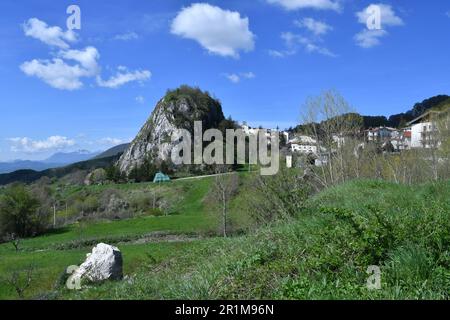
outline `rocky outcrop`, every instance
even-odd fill
[[[117,165],[122,173],[129,174],[133,168],[141,166],[147,157],[153,161],[170,159],[171,151],[174,146],[171,141],[172,134],[178,129],[186,129],[193,133],[194,121],[203,121],[203,130],[211,128],[217,128],[224,118],[221,106],[218,100],[212,98],[209,94],[198,89],[183,86],[178,89],[168,92],[165,97],[158,102],[153,112],[136,137],[118,161]]]
[[[116,247],[104,243],[100,243],[92,249],[92,253],[88,253],[86,260],[75,270],[70,279],[75,283],[81,283],[81,281],[86,280],[93,282],[98,282],[106,280],[119,280],[123,278],[122,266],[123,262],[120,250]]]

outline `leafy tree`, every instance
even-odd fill
[[[159,168],[154,164],[150,158],[151,157],[147,157],[144,161],[142,165],[134,167],[130,172],[128,176],[129,181],[130,180],[134,180],[136,182],[141,182],[152,181],[155,175],[159,170]]]
[[[48,212],[40,212],[40,203],[22,184],[16,184],[6,189],[0,199],[0,232],[2,235],[11,234],[15,234],[19,237],[26,237],[33,236],[43,231],[47,225],[49,214]]]

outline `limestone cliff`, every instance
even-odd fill
[[[203,121],[203,130],[211,128],[218,128],[220,123],[224,120],[221,104],[218,100],[212,98],[207,92],[202,92],[200,89],[183,86],[175,90],[168,91],[164,98],[159,101],[151,115],[138,134],[127,149],[120,158],[118,162],[118,166],[121,172],[129,174],[132,169],[143,164],[145,159],[150,157],[153,161],[160,160],[166,160],[170,158],[170,153],[173,147],[171,140],[172,133],[178,129],[186,129],[193,133],[194,121]]]

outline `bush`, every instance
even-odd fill
[[[139,212],[143,212],[147,210],[149,208],[153,207],[153,203],[156,195],[153,194],[153,190],[152,193],[148,192],[143,192],[137,191],[139,192],[133,192],[130,196],[130,200],[129,200],[131,208],[135,211]]]
[[[247,192],[247,203],[249,213],[258,224],[270,223],[282,219],[295,217],[304,207],[306,200],[311,193],[311,189],[304,179],[301,171],[296,169],[292,170],[284,168],[280,168],[279,174],[272,176],[259,176],[255,177],[252,186],[253,192]]]
[[[0,199],[0,233],[3,237],[8,234],[15,234],[20,237],[26,237],[33,236],[42,232],[46,229],[49,217],[49,212],[47,211],[42,212],[40,209],[40,203],[23,185],[14,185],[6,189]]]
[[[158,208],[150,208],[146,210],[146,214],[148,215],[155,216],[162,216],[166,214],[160,209]]]

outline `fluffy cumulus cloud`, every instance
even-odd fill
[[[151,72],[147,70],[143,70],[129,71],[126,67],[120,66],[117,71],[116,74],[107,80],[103,80],[100,76],[97,76],[97,84],[102,87],[110,88],[115,89],[120,87],[130,82],[136,81],[141,83],[151,78]]]
[[[73,42],[77,39],[76,35],[72,30],[64,31],[59,27],[55,26],[51,27],[44,22],[36,18],[32,18],[23,24],[23,28],[25,35],[39,40],[46,44],[64,49],[70,48],[68,42]]]
[[[295,19],[294,24],[301,28],[304,28],[308,30],[317,36],[325,35],[326,34],[333,29],[331,26],[324,22],[316,20],[312,18],[302,18],[304,19],[296,20]]]
[[[268,3],[280,5],[281,6],[288,10],[296,10],[310,8],[324,10],[331,10],[338,11],[341,10],[340,1],[336,0],[267,0]]]
[[[97,62],[100,57],[98,50],[94,47],[87,47],[83,50],[73,50],[61,51],[59,54],[60,57],[67,60],[72,60],[77,62],[86,70],[88,75],[92,76],[96,75],[99,71],[99,67]]]
[[[57,56],[59,57],[49,60],[43,60],[35,59],[23,63],[20,68],[27,76],[34,76],[42,80],[54,88],[65,90],[75,90],[81,88],[83,85],[81,78],[94,76],[99,72],[99,68],[97,62],[99,55],[98,51],[93,47],[88,47],[83,50],[72,50],[60,51]],[[72,64],[69,64],[66,60],[71,60],[76,62]]]
[[[371,48],[377,46],[381,44],[381,39],[388,35],[387,28],[396,26],[400,26],[405,25],[403,21],[395,12],[391,5],[379,3],[377,4],[371,4],[367,7],[361,11],[356,13],[357,18],[359,23],[364,24],[367,28],[367,24],[374,12],[380,12],[380,29],[370,29],[366,28],[361,31],[354,36],[354,39],[357,45],[363,48]]]
[[[25,23],[23,27],[25,35],[38,39],[49,46],[59,48],[57,52],[52,52],[54,58],[50,59],[32,59],[21,64],[20,68],[26,75],[36,77],[40,79],[52,87],[57,89],[66,90],[76,90],[83,87],[83,78],[92,78],[97,79],[97,84],[102,87],[117,88],[127,83],[135,81],[140,82],[150,79],[152,73],[147,70],[128,71],[126,67],[119,67],[117,74],[105,81],[100,76],[101,69],[98,62],[100,55],[98,51],[95,47],[89,46],[83,49],[71,49],[69,43],[74,42],[77,38],[76,34],[72,31],[63,32],[61,28],[55,26],[51,27],[44,22],[36,18],[32,18]],[[121,40],[128,40],[137,37],[137,34],[131,33],[120,36]]]
[[[402,19],[396,15],[391,5],[379,3],[377,4],[370,4],[368,7],[361,11],[356,13],[359,22],[363,24],[367,24],[367,22],[370,17],[372,12],[379,9],[381,14],[381,27],[392,26],[399,26],[404,24]]]
[[[250,31],[248,18],[241,17],[240,13],[223,9],[204,3],[196,3],[181,10],[172,22],[171,29],[172,34],[185,38],[194,40],[211,53],[227,57],[239,57],[239,51],[247,52],[254,49],[254,34]]]
[[[30,138],[26,137],[20,137],[12,138],[8,139],[11,144],[11,150],[14,152],[21,152],[32,153],[48,151],[55,150],[61,150],[75,145],[75,141],[66,137],[56,135],[58,136],[51,136],[43,140],[34,140]]]

